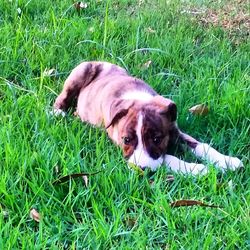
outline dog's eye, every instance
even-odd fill
[[[129,145],[131,142],[131,138],[127,137],[123,137],[123,142],[125,145]]]
[[[163,138],[159,136],[156,136],[154,137],[153,138],[154,145],[155,143],[156,145],[161,143],[162,139]]]

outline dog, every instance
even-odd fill
[[[200,142],[180,130],[177,125],[177,108],[175,102],[160,95],[142,80],[129,75],[125,69],[119,66],[106,62],[92,61],[94,62],[83,62],[74,68],[66,80],[62,91],[55,101],[54,106],[54,114],[64,114],[75,102],[76,106],[76,112],[82,121],[97,126],[104,126],[111,140],[121,147],[125,158],[130,163],[137,165],[143,170],[147,167],[154,171],[161,165],[167,165],[171,170],[184,173],[199,174],[204,174],[208,172],[208,167],[202,164],[192,163],[188,163],[168,153],[173,145],[178,144],[186,144],[193,154],[201,159],[212,163],[219,168],[223,170],[228,169],[234,170],[243,166],[242,162],[237,158],[224,155],[217,151],[208,144]]]

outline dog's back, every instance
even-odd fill
[[[57,98],[54,105],[54,109],[67,110],[72,105],[74,100],[77,100],[77,113],[81,120],[96,125],[100,125],[104,122],[102,117],[108,117],[104,113],[108,112],[112,102],[117,99],[121,98],[124,93],[127,93],[125,98],[132,98],[136,99],[143,98],[148,95],[156,95],[156,92],[148,85],[141,80],[129,75],[126,70],[116,65],[106,62],[83,62],[73,69],[68,78],[66,79],[62,93]],[[139,94],[137,94],[135,90],[138,90]],[[145,93],[142,97],[141,92]]]
[[[119,74],[120,75],[127,75],[126,70],[116,65],[106,62],[98,62],[92,61],[94,62],[83,62],[74,68],[66,80],[64,86],[62,93],[58,96],[54,104],[54,109],[60,109],[65,111],[69,108],[72,103],[72,99],[77,99],[82,89],[87,87],[89,84],[109,75]]]

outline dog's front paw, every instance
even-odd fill
[[[199,175],[203,175],[207,174],[208,170],[207,166],[206,166],[202,164],[192,163],[188,163],[175,157],[171,155],[165,155],[164,163],[173,171],[178,172],[185,174]]]
[[[206,175],[208,172],[208,167],[202,164],[190,163],[189,164],[189,171],[186,172],[189,173],[193,175]]]
[[[65,117],[66,115],[66,114],[62,109],[58,109],[57,108],[53,109],[50,113],[50,115],[56,116],[60,116]]]
[[[215,164],[219,167],[223,169],[227,169],[236,170],[238,168],[242,168],[243,166],[243,164],[241,160],[235,157],[227,156],[222,155]]]

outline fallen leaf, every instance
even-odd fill
[[[81,9],[86,9],[88,7],[87,3],[85,3],[78,1],[80,2],[75,2],[74,4],[75,8],[79,11]]]
[[[194,206],[196,205],[205,207],[218,208],[219,208],[219,206],[213,205],[209,205],[204,203],[200,201],[194,200],[179,200],[174,202],[173,201],[170,205],[171,207],[175,207],[190,206]]]
[[[48,77],[52,75],[54,73],[55,73],[56,70],[54,68],[50,69],[45,68],[45,69],[42,75],[44,76],[42,77]]]
[[[23,12],[22,11],[21,8],[17,8],[17,11],[19,15]]]
[[[149,27],[145,29],[146,32],[151,33],[156,33],[156,30],[155,30],[150,27]]]
[[[216,190],[219,191],[225,189],[226,184],[222,182],[220,182],[216,184]]]
[[[66,116],[66,114],[63,110],[59,109],[54,109],[48,113],[52,116],[59,117],[59,116],[64,117]]]
[[[144,175],[144,171],[138,166],[132,163],[128,163],[129,168],[130,168],[136,172],[138,174],[143,176]]]
[[[55,167],[55,173],[58,174],[59,172],[59,168],[57,164]]]
[[[126,218],[125,222],[127,226],[131,228],[135,226],[137,222],[137,219],[134,217],[130,217],[130,216]]]
[[[139,8],[143,3],[144,5],[144,0],[139,0],[139,4],[138,2]]]
[[[88,176],[85,175],[83,176],[82,177],[86,187],[88,186]]]
[[[83,176],[88,176],[95,175],[101,172],[102,171],[96,171],[98,172],[90,173],[78,173],[72,174],[65,176],[61,177],[53,182],[52,184],[55,185],[63,183],[68,181],[72,179],[75,179],[81,177],[83,178]]]
[[[172,175],[167,175],[166,180],[166,181],[170,183],[174,181],[174,176]]]
[[[30,211],[30,215],[31,219],[35,220],[36,222],[40,222],[41,217],[39,213],[38,213],[36,209],[32,208]]]
[[[193,113],[191,114],[200,115],[206,115],[209,111],[208,107],[206,105],[202,104],[197,104],[199,105],[196,105],[189,109],[189,112]]]
[[[3,208],[0,203],[0,211],[5,219],[6,218],[9,216],[9,212],[5,209],[3,209]]]
[[[91,27],[87,30],[92,33],[95,31],[94,27]]]
[[[172,183],[174,180],[174,176],[172,175],[167,175],[166,179],[167,183]],[[152,187],[153,187],[155,183],[154,180],[150,179],[147,181],[149,181],[149,185]]]
[[[231,179],[228,183],[228,188],[230,192],[233,192],[234,187],[233,182]]]
[[[151,60],[147,61],[147,62],[143,64],[141,68],[144,69],[148,69],[152,63],[152,61]]]
[[[149,184],[150,186],[154,186],[154,181],[150,179],[149,180]]]
[[[7,210],[3,210],[2,213],[4,218],[7,218],[9,216],[9,212]]]

